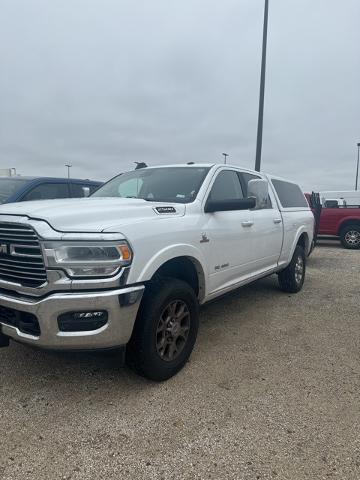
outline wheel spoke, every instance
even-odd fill
[[[177,346],[175,340],[173,340],[171,344],[169,346],[168,354],[169,360],[172,360],[175,356],[177,352]]]
[[[178,319],[182,318],[184,314],[187,309],[186,305],[183,303],[181,303],[178,308],[175,315],[177,319]]]
[[[184,311],[181,315],[178,315],[177,320],[180,322],[178,323],[182,323],[183,320],[189,318],[190,315],[188,311]]]
[[[164,332],[166,329],[166,322],[161,318],[160,318],[157,328],[157,333]]]
[[[179,331],[178,336],[178,337],[182,337],[182,338],[186,339],[187,336],[189,331],[189,326],[185,325],[186,326],[182,326]]]
[[[169,305],[169,313],[171,318],[174,318],[176,315],[176,310],[178,302],[173,302],[173,303]]]

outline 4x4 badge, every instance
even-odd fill
[[[206,234],[207,233],[202,233],[202,240],[201,238],[200,243],[208,243],[210,241]]]

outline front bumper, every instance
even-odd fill
[[[17,298],[7,294],[0,293],[0,306],[9,309],[21,312],[29,313],[36,316],[40,327],[40,336],[30,335],[21,331],[15,326],[11,325],[0,318],[0,333],[17,341],[39,347],[60,350],[91,350],[118,347],[126,344],[130,339],[141,299],[145,288],[143,285],[99,292],[54,293],[42,299]],[[103,310],[108,313],[108,320],[106,324],[97,330],[74,332],[64,332],[59,330],[58,318],[61,314],[71,312],[94,311]]]

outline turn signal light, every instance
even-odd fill
[[[124,244],[120,245],[119,244],[118,248],[122,256],[122,260],[127,261],[131,261],[132,257],[132,253],[128,245]]]

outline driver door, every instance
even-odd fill
[[[251,266],[249,260],[249,253],[251,249],[252,234],[251,227],[253,223],[251,210],[238,210],[236,211],[225,211],[209,213],[205,213],[204,233],[208,240],[205,247],[209,265],[209,294],[215,293],[237,283],[251,274]],[[243,192],[237,170],[224,169],[219,172],[214,180],[208,198],[212,200],[231,200],[244,198]]]

